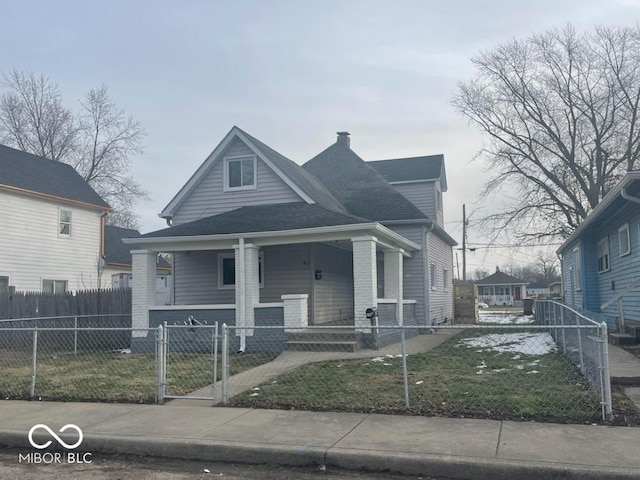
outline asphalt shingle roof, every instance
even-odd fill
[[[524,284],[528,282],[522,280],[499,271],[495,273],[475,282],[476,285],[501,285],[520,284]]]
[[[116,264],[131,265],[132,261],[130,250],[132,249],[132,245],[125,245],[122,241],[123,238],[136,238],[141,236],[140,232],[136,230],[123,228],[114,226],[106,225],[104,230],[105,234],[104,240],[105,250],[105,259],[106,263]]]
[[[259,150],[266,157],[290,179],[300,188],[318,203],[331,209],[347,213],[341,204],[321,182],[294,162],[252,136],[237,127],[235,127],[250,139]]]
[[[413,181],[418,180],[435,180],[441,178],[444,159],[442,154],[435,155],[395,159],[371,161],[366,162],[372,167],[389,182]]]
[[[34,155],[2,145],[0,145],[0,184],[32,192],[40,193],[104,208],[109,208],[109,206],[70,165]]]
[[[341,142],[337,142],[304,164],[303,168],[316,177],[324,184],[334,197],[338,199],[350,214],[376,221],[405,220],[426,219],[425,214],[395,189],[373,168],[365,162],[347,146]]]
[[[332,210],[317,204],[310,204],[302,203],[284,203],[242,207],[228,212],[146,234],[141,237],[146,238],[209,235],[216,235],[270,231],[291,230],[329,226],[346,225],[369,223],[366,219]]]

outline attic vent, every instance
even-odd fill
[[[343,132],[337,132],[337,143],[343,144],[344,145],[348,147],[350,147],[350,133],[345,131],[341,131]]]

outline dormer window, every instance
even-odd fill
[[[256,189],[256,177],[257,163],[256,156],[242,156],[240,157],[226,157],[224,160],[224,174],[225,180],[224,187],[224,191],[230,191],[252,189]]]

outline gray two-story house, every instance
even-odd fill
[[[371,320],[365,316],[367,308],[377,308],[379,325],[417,325],[427,327],[453,318],[452,247],[457,244],[444,230],[442,194],[447,188],[443,155],[364,162],[350,147],[350,135],[340,131],[336,142],[300,166],[235,126],[224,138],[159,215],[167,220],[168,228],[137,237],[133,254],[133,328],[153,327],[164,321],[180,323],[190,315],[202,323],[218,321],[239,327],[240,349],[247,348],[259,325],[283,325],[286,331],[310,325],[350,324],[358,331],[371,334]],[[154,305],[155,259],[159,251],[173,254],[173,306]],[[393,340],[380,332],[381,344]],[[146,336],[142,329],[133,335]]]

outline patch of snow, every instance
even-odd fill
[[[483,311],[479,311],[479,324],[531,324],[535,322],[535,316],[524,316],[520,313],[516,312]]]
[[[249,395],[252,397],[257,396],[260,394],[256,392],[257,393],[253,393]]]
[[[536,374],[540,372],[536,370],[532,370],[532,371],[525,372],[528,374]]]
[[[131,350],[130,348],[127,348],[119,350],[119,353],[122,354],[131,354]]]
[[[478,337],[465,339],[461,340],[458,344],[470,348],[480,348],[482,352],[493,351],[503,353],[513,353],[529,355],[545,355],[556,351],[557,347],[551,335],[545,332],[543,333],[519,333],[497,334],[489,334]]]
[[[260,387],[255,387],[250,390],[254,391],[259,391],[260,389]]]
[[[424,382],[425,381],[422,380],[415,382],[416,385],[420,385],[424,383]]]
[[[390,363],[386,363],[386,362],[382,364],[385,366],[392,366],[392,364]]]

